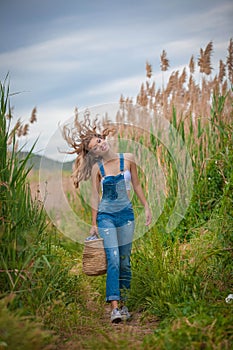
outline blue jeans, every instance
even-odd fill
[[[130,288],[131,276],[131,270],[130,259],[132,244],[134,229],[134,215],[131,207],[120,212],[112,214],[104,213],[98,213],[97,219],[99,235],[104,239],[104,245],[106,253],[107,261],[106,295],[106,301],[119,300],[124,300],[124,293]]]

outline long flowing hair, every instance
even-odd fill
[[[103,130],[101,130],[101,124],[97,117],[91,122],[89,110],[84,113],[84,117],[82,121],[79,120],[78,113],[76,113],[73,126],[69,127],[68,125],[65,125],[62,130],[62,135],[71,149],[72,148],[74,149],[66,154],[78,154],[73,165],[72,179],[75,187],[78,188],[81,181],[83,180],[87,180],[90,178],[93,165],[101,158],[96,156],[91,152],[89,152],[89,143],[93,137],[99,137],[105,139],[110,134],[114,134],[116,130],[108,126],[103,129],[104,125],[102,125]]]

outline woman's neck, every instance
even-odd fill
[[[119,157],[118,153],[115,152],[111,150],[110,150],[105,154],[104,154],[102,158],[104,162],[108,162],[115,159],[118,159]]]

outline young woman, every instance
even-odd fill
[[[111,321],[116,323],[130,318],[130,314],[123,302],[130,287],[131,275],[130,259],[134,229],[134,214],[130,198],[130,193],[131,185],[145,209],[145,225],[150,225],[152,218],[151,212],[138,178],[134,155],[130,153],[119,154],[113,151],[105,138],[114,130],[106,127],[101,133],[97,133],[96,119],[91,126],[90,117],[86,117],[83,122],[74,121],[76,128],[71,130],[65,127],[62,134],[70,146],[74,148],[74,151],[69,153],[77,153],[73,174],[74,185],[78,188],[80,181],[92,178],[92,226],[90,232],[91,235],[100,235],[104,240],[104,244],[107,260],[106,297],[106,301],[111,303]]]

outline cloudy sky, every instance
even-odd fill
[[[0,0],[0,78],[2,82],[9,71],[11,92],[21,92],[11,97],[11,103],[14,107],[14,119],[20,118],[26,121],[30,116],[31,111],[35,105],[38,111],[38,122],[30,127],[30,135],[26,140],[29,144],[39,136],[36,151],[42,154],[58,125],[72,117],[75,107],[84,108],[118,101],[121,94],[135,98],[145,77],[145,64],[147,60],[152,64],[155,81],[160,84],[160,54],[164,48],[170,61],[170,71],[181,68],[189,63],[191,55],[198,59],[200,48],[204,48],[212,39],[214,46],[213,64],[217,69],[219,59],[226,59],[229,41],[233,36],[233,0],[162,0],[118,0],[112,1],[98,0]],[[50,157],[57,157],[51,153]]]

